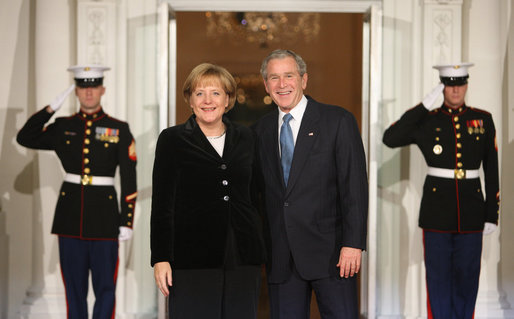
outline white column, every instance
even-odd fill
[[[112,69],[104,73],[104,85],[106,88],[106,92],[102,99],[102,105],[105,111],[110,114],[118,117],[125,118],[125,107],[117,104],[116,94],[117,74],[126,66],[117,64],[117,45],[118,41],[117,18],[117,0],[99,0],[95,1],[85,0],[78,0],[77,13],[77,64],[101,64],[109,67]]]
[[[21,318],[65,318],[66,308],[64,292],[58,258],[57,238],[50,234],[56,200],[63,175],[58,158],[51,152],[39,151],[34,161],[33,227],[32,266],[32,284],[27,292],[27,296],[19,312]],[[58,94],[71,84],[71,79],[66,69],[70,63],[71,35],[69,31],[70,19],[70,12],[69,1],[63,0],[48,0],[42,5],[36,5],[35,22],[35,66],[36,104],[41,108],[49,103]],[[73,99],[69,99],[62,109],[66,109]],[[59,36],[55,36],[58,29]]]
[[[509,4],[507,0],[494,1],[480,0],[474,0],[468,3],[465,12],[468,24],[464,36],[466,40],[467,48],[463,55],[467,61],[475,63],[474,67],[470,69],[470,76],[468,92],[466,99],[467,104],[480,108],[492,113],[496,128],[499,148],[499,156],[501,160],[502,148],[502,92],[504,77],[504,54],[506,47],[506,32],[508,25],[506,15],[510,12],[506,10]],[[480,283],[475,314],[477,318],[505,318],[508,312],[502,309],[501,301],[504,297],[499,290],[499,284],[500,240],[499,240],[502,229],[501,225],[495,233],[484,237]],[[513,316],[511,309],[509,319]],[[509,194],[501,193],[505,196]]]

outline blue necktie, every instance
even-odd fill
[[[294,150],[294,143],[292,131],[289,122],[292,118],[291,114],[288,113],[284,115],[280,133],[281,158],[281,163],[283,170],[285,185],[287,186],[291,164],[293,156]]]

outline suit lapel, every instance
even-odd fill
[[[266,127],[264,130],[263,140],[265,144],[262,148],[264,150],[264,157],[268,162],[271,169],[281,184],[284,189],[285,187],[282,168],[280,164],[280,157],[278,139],[278,108],[276,108],[270,115],[267,119]],[[268,149],[270,145],[272,148]]]
[[[318,123],[319,119],[319,112],[313,101],[309,100],[305,111],[302,120],[296,141],[290,173],[289,180],[286,191],[286,197],[291,190],[298,179],[305,164],[308,158],[314,142],[319,134],[319,127]]]
[[[191,146],[197,149],[201,153],[205,154],[210,157],[214,160],[218,161],[220,160],[220,156],[205,136],[198,125],[194,119],[192,115],[186,123],[185,127],[185,131],[189,137],[188,139]]]

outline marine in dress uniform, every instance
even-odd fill
[[[91,271],[93,288],[96,299],[92,318],[114,318],[115,308],[115,291],[118,262],[118,240],[125,240],[131,238],[137,192],[136,179],[136,156],[134,139],[127,124],[106,114],[99,103],[105,89],[103,85],[103,72],[109,68],[97,65],[71,66],[68,70],[74,72],[76,83],[58,96],[52,103],[30,117],[17,136],[18,143],[29,148],[55,151],[66,173],[60,191],[53,222],[52,233],[58,235],[61,268],[66,294],[68,318],[88,318],[87,298],[89,270]],[[79,112],[67,117],[60,117],[50,124],[46,124],[63,103],[66,97],[74,88],[81,105]],[[121,194],[119,207],[114,184],[114,176],[118,165],[120,170]]]
[[[473,318],[479,280],[482,245],[482,235],[494,231],[498,222],[499,210],[499,191],[498,160],[495,128],[491,114],[486,111],[468,106],[463,101],[467,89],[468,69],[472,63],[455,64],[434,66],[439,72],[441,83],[417,106],[409,110],[395,123],[384,132],[383,141],[388,147],[399,147],[415,143],[420,149],[428,166],[420,208],[419,225],[423,230],[427,288],[428,318]],[[432,105],[444,89],[444,103],[438,108],[431,110]],[[485,194],[483,194],[479,171],[482,164],[485,178]]]

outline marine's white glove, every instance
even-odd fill
[[[431,92],[426,95],[422,101],[423,106],[428,110],[430,111],[436,108],[438,106],[434,107],[434,104],[440,95],[443,91],[444,87],[444,84],[440,83],[431,91]]]
[[[61,93],[50,103],[50,107],[54,112],[58,110],[61,107],[65,100],[68,95],[74,90],[75,86],[75,84],[72,84],[70,87]]]
[[[486,222],[484,226],[483,235],[488,235],[492,233],[497,229],[497,225],[493,223],[487,222]]]
[[[131,228],[123,226],[120,226],[119,229],[119,235],[118,240],[120,241],[124,241],[129,239],[132,237],[133,231]]]

